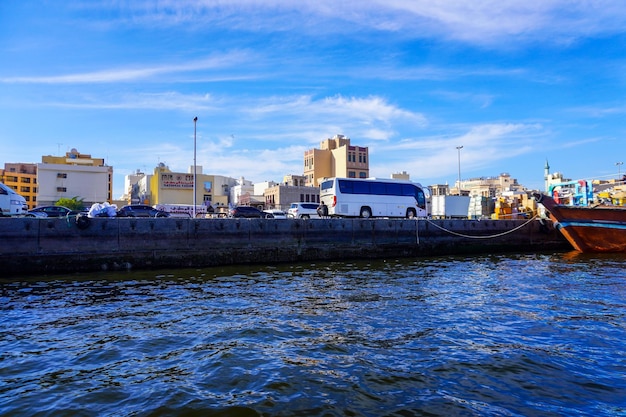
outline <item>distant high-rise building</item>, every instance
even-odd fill
[[[338,134],[331,138],[327,139],[321,142],[319,150],[315,148],[305,151],[304,158],[304,175],[307,186],[318,186],[320,178],[331,177],[366,178],[369,177],[369,156],[367,147],[351,146],[350,139],[342,135]]]

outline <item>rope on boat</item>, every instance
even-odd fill
[[[486,236],[476,236],[468,235],[456,232],[453,231],[440,226],[434,223],[430,220],[426,219],[427,222],[432,225],[441,230],[456,236],[473,239],[488,239],[500,237],[516,231],[524,227],[532,221],[540,216],[536,215],[521,225],[514,228],[505,232],[499,233],[494,235]],[[419,243],[419,237],[418,239],[418,245]]]

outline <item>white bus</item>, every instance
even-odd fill
[[[320,202],[327,206],[328,216],[335,217],[359,217],[363,218],[378,217],[392,217],[411,218],[427,216],[426,196],[421,185],[402,180],[369,178],[365,179],[347,178],[329,178],[322,181],[320,185]]]

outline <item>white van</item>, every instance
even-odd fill
[[[0,183],[0,216],[9,216],[24,215],[27,213],[28,207],[26,201],[24,197],[16,193],[14,190],[2,183]]]
[[[319,218],[317,211],[318,204],[312,203],[299,202],[297,203],[292,203],[288,211],[287,216],[290,218]]]

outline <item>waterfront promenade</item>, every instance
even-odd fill
[[[74,217],[49,219],[25,218],[0,219],[0,257],[3,267],[0,273],[2,277],[22,276],[32,274],[179,267],[198,267],[235,264],[264,264],[319,260],[430,256],[453,254],[542,251],[568,249],[567,243],[549,221],[529,220],[464,220],[334,219],[199,219],[163,218],[153,219],[112,218],[92,218],[81,228]]]

